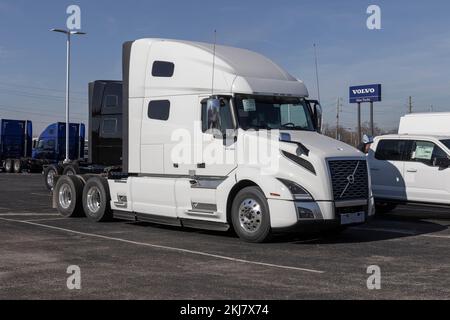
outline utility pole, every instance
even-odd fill
[[[337,106],[336,112],[337,110],[336,117],[336,139],[339,140],[339,132],[340,122],[341,102],[341,98],[337,98],[337,103],[336,108]]]
[[[412,98],[413,97],[409,96],[409,111],[410,115],[412,112],[412,107],[413,109],[412,104]]]

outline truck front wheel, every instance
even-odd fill
[[[5,172],[8,173],[12,173],[13,171],[13,160],[9,159],[8,158],[5,162]]]
[[[108,221],[112,219],[112,211],[110,205],[110,200],[109,187],[106,179],[102,177],[94,176],[89,179],[86,183],[83,190],[83,195],[82,199],[84,212],[89,219],[93,221],[98,222]]]
[[[259,243],[270,240],[271,236],[271,228],[269,208],[266,197],[259,187],[247,187],[238,192],[233,202],[231,215],[232,219],[232,223],[235,231],[240,238],[245,241]]]
[[[58,211],[62,216],[67,217],[71,217],[82,216],[83,211],[82,202],[83,182],[76,176],[61,176],[58,180],[55,186],[54,191],[54,195]]]
[[[52,190],[54,187],[54,180],[56,176],[61,174],[62,172],[61,168],[57,165],[50,165],[44,169],[44,181],[45,185],[48,190]]]

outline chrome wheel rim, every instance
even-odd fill
[[[11,163],[10,162],[6,162],[5,167],[5,168],[8,172],[11,168]]]
[[[54,170],[49,170],[47,174],[47,184],[51,187],[55,186],[54,185],[54,178],[56,174]]]
[[[93,186],[88,190],[87,195],[87,204],[89,211],[93,213],[97,213],[100,209],[101,205],[101,197],[99,188],[95,186]]]
[[[18,171],[20,168],[20,163],[15,163],[14,166],[15,171]]]
[[[71,176],[71,175],[75,175],[75,174],[72,170],[68,170],[66,173],[66,175]]]
[[[262,222],[262,214],[261,205],[255,200],[250,198],[245,200],[240,204],[239,211],[239,219],[241,228],[247,232],[251,233],[255,233],[260,229]]]
[[[59,194],[59,202],[62,208],[64,209],[68,209],[70,206],[72,202],[72,194],[70,186],[66,183],[65,183],[60,187]]]

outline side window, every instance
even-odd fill
[[[443,150],[433,143],[428,141],[415,141],[410,157],[410,161],[421,162],[432,167],[436,158],[443,158],[448,156]]]
[[[117,119],[104,119],[102,125],[102,133],[105,134],[112,134],[116,133],[117,129]]]
[[[117,107],[118,105],[118,96],[116,95],[107,95],[105,99],[105,107]]]
[[[154,61],[152,68],[152,76],[155,77],[172,77],[174,73],[174,67],[175,67],[173,63],[164,61]]]
[[[218,122],[212,127],[208,128],[208,123],[207,108],[206,100],[202,102],[202,110],[201,114],[202,120],[202,132],[206,132],[213,129],[220,130],[221,134],[225,134],[228,129],[234,129],[233,120],[230,103],[228,99],[221,98],[221,104]]]
[[[166,100],[156,100],[154,101],[150,101],[148,107],[148,116],[150,119],[159,120],[165,121],[169,119],[170,109],[170,101]]]
[[[400,161],[404,160],[404,154],[409,142],[404,140],[381,140],[378,144],[377,149],[374,157],[378,160],[395,161]]]

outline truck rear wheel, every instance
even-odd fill
[[[106,179],[98,176],[94,176],[89,179],[86,183],[83,190],[83,195],[82,199],[83,207],[85,213],[88,218],[93,221],[98,222],[108,221],[112,219],[112,211],[110,205],[110,198],[109,187]]]
[[[5,172],[8,173],[12,173],[13,171],[13,160],[9,159],[8,158],[5,162]]]
[[[57,165],[50,165],[44,169],[44,181],[45,185],[48,190],[53,190],[54,186],[54,182],[55,176],[60,175],[61,175],[62,171],[61,167]]]
[[[73,164],[68,164],[70,165],[65,166],[63,171],[63,175],[75,175],[79,174],[79,170],[78,166]]]
[[[22,169],[22,161],[20,159],[16,159],[15,161],[14,159],[14,172],[17,173],[21,173]]]
[[[81,180],[76,176],[61,176],[58,180],[55,186],[54,191],[54,195],[58,211],[62,216],[67,217],[71,217],[82,216],[83,212],[82,201],[83,184]]]
[[[271,236],[271,228],[269,207],[265,196],[259,187],[247,187],[238,192],[238,193],[233,201],[231,214],[233,227],[238,236],[243,240],[249,242],[254,242],[258,243],[270,240]]]

